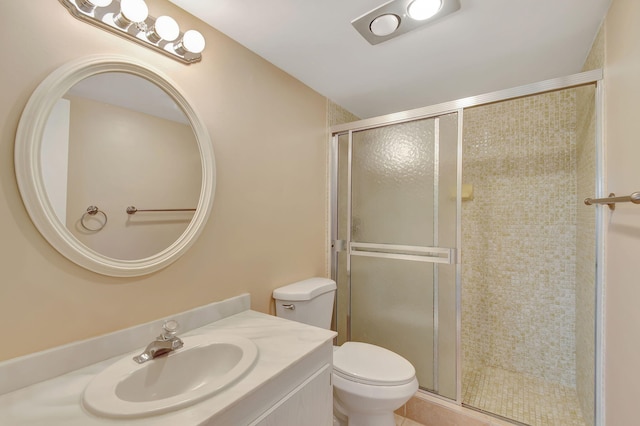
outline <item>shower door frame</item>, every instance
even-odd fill
[[[433,286],[433,305],[430,313],[433,318],[433,327],[432,344],[433,362],[432,366],[433,376],[432,388],[421,387],[421,389],[439,396],[440,388],[440,380],[439,309],[439,273],[437,269],[437,265],[450,265],[454,266],[455,279],[453,283],[456,303],[459,299],[458,292],[460,285],[460,258],[461,236],[459,231],[461,222],[461,198],[457,195],[461,193],[461,165],[462,157],[458,154],[462,146],[462,108],[415,120],[434,120],[434,195],[434,233],[433,246],[428,246],[362,243],[353,241],[352,236],[353,224],[352,220],[353,180],[352,174],[354,135],[355,131],[348,131],[347,178],[347,209],[346,213],[347,221],[347,240],[339,240],[347,254],[346,259],[346,267],[348,279],[348,295],[346,332],[348,341],[352,341],[352,306],[351,302],[352,270],[352,256],[368,256],[380,258],[430,263],[434,266],[432,282]],[[455,245],[445,247],[438,244],[439,236],[438,225],[439,209],[438,194],[440,161],[439,156],[441,140],[440,141],[439,121],[441,117],[456,114],[456,171],[455,175],[456,189],[456,217],[455,221],[456,231]],[[456,322],[451,322],[455,329],[459,328],[458,319],[456,315]],[[459,388],[456,376],[455,380],[456,400]],[[334,308],[337,321],[337,302]],[[334,247],[338,251],[342,251],[335,243]],[[455,348],[459,347],[460,342],[456,341]],[[459,369],[457,362],[454,369]],[[456,311],[461,310],[456,306]]]
[[[456,245],[458,249],[455,254],[456,274],[456,396],[455,401],[427,391],[418,391],[462,405],[461,306],[461,237],[462,150],[464,119],[464,109],[554,91],[595,84],[595,136],[596,168],[595,197],[605,197],[604,190],[603,100],[603,69],[598,69],[517,87],[415,109],[385,115],[344,124],[335,125],[330,128],[329,173],[329,216],[330,220],[329,233],[329,247],[330,271],[332,278],[337,279],[338,253],[344,249],[338,239],[338,136],[348,135],[351,144],[352,133],[416,120],[432,118],[451,113],[458,113],[457,182]],[[596,210],[596,245],[595,348],[595,426],[604,425],[603,372],[603,332],[604,328],[603,311],[604,279],[604,217],[602,206],[594,206]],[[349,328],[351,302],[349,299],[347,324]],[[351,221],[349,216],[347,227],[347,235],[351,233]],[[334,317],[337,323],[337,302],[334,307]],[[347,215],[350,216],[350,199]],[[350,288],[350,276],[347,284]]]

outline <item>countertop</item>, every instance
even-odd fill
[[[111,419],[98,417],[84,410],[81,403],[83,390],[95,375],[124,356],[132,356],[140,352],[148,342],[140,342],[140,349],[127,354],[120,355],[68,373],[0,396],[0,424],[5,425],[54,425],[77,426],[106,425],[181,425],[197,425],[210,421],[216,424],[216,417],[246,402],[248,397],[255,396],[257,390],[290,370],[305,371],[302,363],[322,346],[329,348],[335,332],[305,325],[249,310],[247,310],[182,334],[186,336],[213,332],[227,335],[240,336],[250,339],[257,345],[259,352],[257,363],[245,377],[219,394],[181,410],[139,419]],[[254,408],[247,401],[248,406],[240,407],[249,412]]]

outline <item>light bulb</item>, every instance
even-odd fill
[[[183,56],[187,52],[195,54],[201,53],[205,47],[205,40],[201,33],[195,30],[187,30],[184,34],[181,40],[177,43],[175,47],[175,51]]]
[[[410,17],[415,20],[425,20],[430,18],[437,14],[442,6],[442,0],[415,0],[407,7],[407,12]]]
[[[176,21],[172,18],[168,16],[159,16],[156,20],[154,24],[146,35],[151,42],[156,43],[161,40],[172,41],[178,37],[180,33],[179,26]]]
[[[370,29],[373,34],[381,37],[389,35],[396,31],[399,26],[400,22],[399,17],[393,14],[385,14],[375,18],[370,25]]]
[[[144,0],[121,0],[120,5],[120,11],[114,18],[114,22],[120,27],[124,29],[128,28],[133,23],[140,23],[145,21],[148,16],[148,8]]]

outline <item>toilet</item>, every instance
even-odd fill
[[[334,424],[343,426],[395,426],[394,411],[404,405],[418,389],[418,383],[413,365],[398,354],[378,346],[359,342],[346,342],[342,346],[334,348],[332,377],[334,398]],[[336,289],[336,282],[326,278],[310,278],[274,290],[273,297],[276,302],[276,315],[283,318],[323,328],[330,328]]]

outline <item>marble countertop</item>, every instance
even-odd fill
[[[241,336],[252,340],[258,347],[259,352],[257,364],[244,378],[219,394],[181,410],[139,419],[111,419],[98,417],[84,410],[81,403],[83,390],[95,375],[124,356],[131,356],[140,352],[147,342],[141,342],[140,348],[130,353],[117,356],[65,374],[0,396],[0,423],[8,425],[54,425],[77,426],[106,425],[149,425],[153,426],[168,425],[199,425],[215,419],[216,415],[243,401],[245,397],[333,339],[335,332],[305,325],[253,311],[246,310],[183,334],[185,336],[215,332],[219,334]]]

